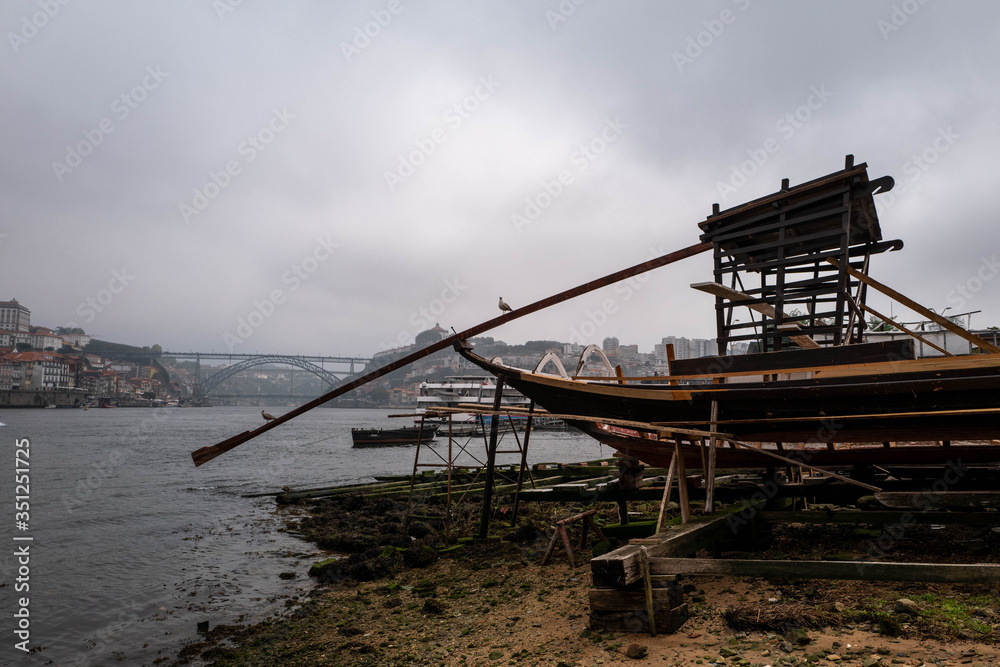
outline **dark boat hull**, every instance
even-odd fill
[[[422,430],[418,427],[407,427],[396,429],[352,429],[353,447],[373,447],[407,445],[411,445],[432,440],[435,436],[438,425],[424,425]]]
[[[656,385],[583,382],[519,371],[486,360],[466,350],[460,350],[467,359],[498,376],[551,413],[657,424],[668,430],[670,425],[708,431],[712,401],[719,402],[719,430],[742,442],[802,444],[812,465],[897,462],[938,463],[961,457],[966,461],[1000,461],[1000,446],[953,447],[882,447],[883,442],[986,440],[1000,439],[1000,355],[977,355],[960,361],[913,360],[865,365],[861,370],[824,369],[813,378],[727,384]],[[574,421],[570,423],[604,443],[656,466],[668,464],[673,447],[657,440],[654,430],[626,429],[610,430],[599,422]],[[759,467],[781,463],[747,449],[718,448],[718,467]],[[692,467],[701,467],[701,449],[685,444],[685,460]],[[827,443],[851,443],[852,447],[832,447]],[[858,447],[856,443],[876,443],[876,446]]]

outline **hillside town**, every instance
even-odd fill
[[[86,405],[105,405],[146,407],[178,402],[185,392],[189,394],[194,382],[183,369],[172,369],[170,373],[154,360],[159,347],[134,349],[148,352],[148,364],[107,356],[95,351],[112,345],[102,345],[81,329],[60,327],[56,329],[31,324],[31,311],[15,299],[0,302],[0,405],[26,407],[40,405],[30,394],[34,392],[45,398],[43,408],[51,405],[75,407]]]

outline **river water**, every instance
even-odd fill
[[[197,622],[209,621],[211,626],[283,613],[314,586],[305,575],[311,563],[325,556],[312,545],[282,531],[284,514],[301,510],[276,509],[273,498],[246,498],[250,494],[278,491],[283,485],[305,488],[371,481],[376,474],[410,474],[416,447],[352,449],[350,427],[401,427],[407,420],[389,419],[385,410],[316,409],[196,469],[189,453],[260,425],[260,407],[151,409],[0,409],[0,438],[9,464],[14,462],[17,445],[27,438],[30,455],[30,506],[27,530],[18,530],[14,508],[15,480],[10,471],[0,477],[0,537],[4,542],[0,564],[1,665],[145,665],[164,657],[173,658],[186,641],[196,639]],[[608,457],[611,451],[583,435],[537,432],[531,435],[529,462],[571,462]],[[16,648],[21,597],[28,597],[29,655]],[[30,555],[26,577],[15,551],[26,547]],[[297,572],[295,579],[280,579],[282,572]],[[481,456],[482,444],[470,448]],[[267,408],[274,415],[284,408]]]

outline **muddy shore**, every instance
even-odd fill
[[[471,540],[479,517],[473,502],[461,507],[446,535],[443,523],[429,519],[403,526],[406,503],[349,496],[312,503],[285,511],[288,528],[320,548],[311,574],[316,585],[307,600],[283,616],[251,626],[219,626],[182,650],[175,664],[256,665],[608,665],[644,662],[675,665],[809,665],[1000,665],[1000,593],[996,586],[819,581],[766,581],[752,578],[698,577],[685,581],[685,599],[692,615],[676,634],[660,635],[591,632],[589,625],[590,572],[586,564],[572,569],[560,547],[549,564],[539,565],[554,520],[574,514],[581,506],[534,503],[523,505],[516,527],[509,526],[510,509],[502,506],[487,541]],[[1000,549],[1000,534],[990,529],[915,526],[894,540],[886,559],[938,562],[996,562]],[[880,527],[792,526],[776,531],[766,550],[739,557],[844,560],[863,558],[882,532]],[[613,545],[597,543],[576,551],[577,563]],[[598,523],[618,522],[616,506],[599,506]],[[656,506],[633,502],[629,509],[652,514]],[[305,571],[285,576],[308,577]]]

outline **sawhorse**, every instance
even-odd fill
[[[552,554],[558,539],[562,539],[571,567],[576,567],[566,526],[579,520],[583,520],[581,535],[580,548],[584,547],[586,543],[588,528],[592,528],[597,535],[603,540],[608,540],[598,525],[594,522],[593,517],[598,509],[593,509],[555,522],[555,530],[545,553],[539,564],[544,565]]]

